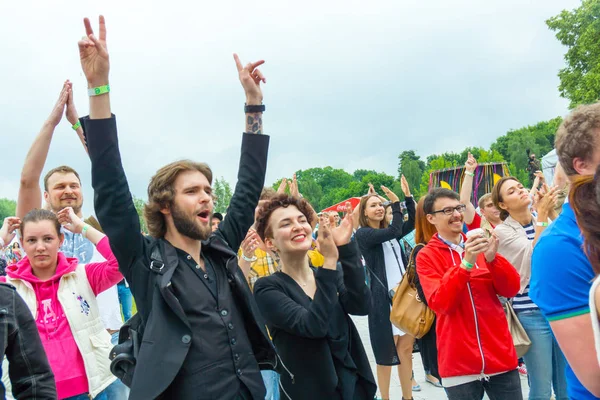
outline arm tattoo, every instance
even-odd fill
[[[262,121],[262,113],[250,113],[245,115],[247,116],[246,120],[246,132],[251,133],[258,134],[262,134],[263,132]]]

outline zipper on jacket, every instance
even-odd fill
[[[477,340],[480,353],[482,360],[482,365],[481,376],[482,378],[486,378],[484,371],[485,369],[485,360],[481,342],[477,316],[477,314],[471,288],[470,282],[467,282],[467,286],[472,306],[474,314],[475,325],[476,331]]]

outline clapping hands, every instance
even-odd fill
[[[72,207],[65,207],[64,209],[60,210],[57,214],[58,219],[60,223],[64,228],[73,233],[78,233],[76,234],[82,233],[85,224],[75,213]]]

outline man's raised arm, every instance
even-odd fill
[[[44,123],[39,133],[32,144],[26,156],[21,174],[16,213],[17,217],[22,218],[30,211],[35,208],[40,208],[42,204],[42,193],[39,184],[40,177],[45,164],[55,128],[59,123],[62,117],[69,94],[70,88],[69,82],[67,80],[64,84],[58,99],[51,113],[48,118]]]
[[[476,211],[475,207],[471,201],[471,197],[473,189],[474,173],[477,167],[477,161],[469,151],[467,161],[465,165],[465,174],[460,190],[460,202],[466,206],[466,209],[464,215],[464,222],[468,225],[472,223],[474,219]]]
[[[143,252],[144,241],[139,222],[122,164],[118,146],[116,119],[111,115],[109,91],[109,59],[106,47],[106,30],[104,16],[99,17],[99,38],[93,34],[90,22],[86,17],[84,21],[87,36],[78,42],[82,69],[87,79],[90,92],[90,116],[83,119],[85,127],[84,131],[87,139],[88,150],[92,166],[92,185],[95,191],[94,202],[95,210],[101,226],[109,238],[113,252],[118,260],[121,272],[131,281],[130,269],[136,256]]]
[[[263,134],[262,116],[264,108],[262,104],[263,95],[260,86],[260,82],[267,82],[261,72],[257,67],[263,64],[262,60],[242,66],[238,56],[234,54],[240,81],[244,89],[246,97],[245,116],[246,129],[242,141],[242,145],[238,176],[238,180],[225,219],[220,225],[218,230],[223,236],[231,248],[237,252],[249,229],[254,222],[254,211],[259,199],[264,184],[268,151],[269,137]]]

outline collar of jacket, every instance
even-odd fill
[[[523,226],[517,221],[509,215],[503,223],[517,232],[525,233]],[[532,223],[534,227],[535,228],[537,221],[536,217],[532,215]]]

